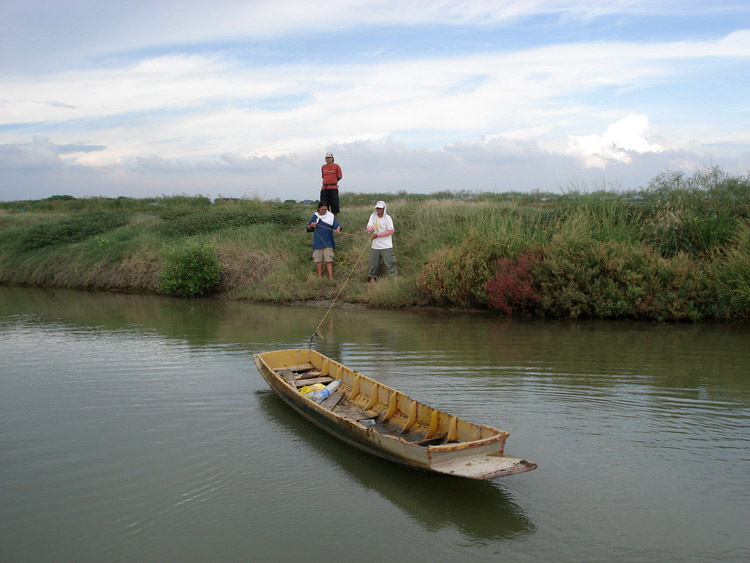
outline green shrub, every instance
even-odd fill
[[[605,295],[608,305],[600,303],[599,312],[604,312],[605,307],[610,309],[609,314],[605,314],[605,318],[624,316],[624,311],[620,310],[621,301],[617,282],[602,273],[608,256],[615,246],[611,242],[605,250],[593,240],[583,242],[577,241],[567,241],[551,245],[546,250],[546,257],[536,271],[542,308],[546,315],[561,318],[596,317],[594,310],[595,305],[592,295],[596,285],[600,297]]]
[[[610,319],[631,318],[664,321],[696,320],[717,315],[716,299],[709,292],[705,271],[700,264],[682,252],[669,259],[661,257],[650,248],[609,241],[601,243],[594,241],[565,242],[565,244],[553,244],[546,248],[544,258],[533,269],[534,285],[539,288],[540,314],[558,318],[589,318]]]
[[[434,253],[417,278],[417,286],[427,300],[439,305],[446,305],[454,307],[474,307],[487,305],[487,294],[485,285],[494,272],[492,266],[496,257],[486,249],[477,246],[470,248],[446,248]]]
[[[733,246],[725,252],[719,253],[711,263],[711,273],[716,285],[719,302],[726,310],[726,316],[733,318],[750,319],[750,226],[743,225],[734,238]]]
[[[67,200],[65,201],[77,199],[73,196],[69,195],[54,195],[47,198],[45,199],[50,201],[61,200]]]
[[[73,216],[64,220],[42,223],[32,226],[21,236],[20,245],[22,250],[32,250],[60,243],[71,243],[80,241],[92,236],[110,231],[127,223],[129,219],[129,214],[114,212],[93,212]]]
[[[686,254],[680,253],[669,259],[657,258],[651,279],[647,279],[645,287],[647,292],[638,304],[639,308],[635,317],[661,321],[696,321],[706,318],[719,318],[715,291],[710,290],[709,283],[703,263],[694,260]]]
[[[182,296],[196,296],[205,295],[219,283],[221,276],[221,266],[213,248],[207,244],[189,240],[184,246],[167,245],[161,253],[162,271],[158,274],[159,281],[158,290],[164,293]]]

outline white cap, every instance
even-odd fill
[[[383,210],[386,206],[385,202],[381,200],[376,203],[375,208],[383,208]]]
[[[333,158],[333,153],[329,152],[327,152],[325,157],[328,158],[330,157]]]

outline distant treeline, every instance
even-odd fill
[[[0,283],[166,293],[191,296],[221,293],[233,298],[280,302],[333,298],[348,273],[355,271],[340,299],[376,307],[430,306],[490,309],[502,315],[539,317],[635,319],[669,321],[750,319],[750,179],[712,168],[689,175],[673,172],[656,176],[645,189],[630,191],[568,189],[559,193],[537,192],[476,193],[466,192],[356,194],[341,191],[343,233],[338,236],[334,283],[315,278],[310,262],[310,236],[303,227],[314,210],[312,202],[276,201],[179,195],[153,198],[77,198],[60,194],[43,200],[0,202]],[[394,246],[402,274],[396,278],[385,276],[375,285],[365,284],[368,241],[363,229],[375,201],[385,199],[396,226]]]

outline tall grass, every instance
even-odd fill
[[[360,194],[342,193],[342,234],[338,234],[333,282],[317,279],[311,257],[311,236],[304,228],[314,208],[298,203],[244,199],[177,196],[145,199],[56,197],[38,201],[0,202],[0,282],[156,292],[169,267],[166,248],[190,255],[191,244],[210,249],[219,267],[219,280],[209,288],[236,298],[276,302],[335,298],[344,280],[351,276],[340,299],[376,307],[435,305],[447,307],[493,307],[502,314],[573,318],[627,318],[657,320],[688,320],[750,318],[750,178],[731,176],[716,168],[692,174],[670,173],[657,176],[643,190],[624,192],[605,190],[588,193],[576,188],[560,193],[512,193]],[[386,275],[375,285],[366,284],[366,260],[370,243],[363,229],[376,201],[384,198],[395,223],[394,247],[401,274],[395,278]]]

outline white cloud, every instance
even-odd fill
[[[568,148],[568,153],[582,160],[586,168],[604,168],[611,162],[632,163],[632,153],[662,152],[663,148],[658,144],[650,142],[647,137],[650,128],[648,116],[631,114],[626,117],[608,126],[602,135],[570,136]]]
[[[434,149],[414,148],[390,139],[378,142],[362,141],[329,145],[325,149],[333,151],[344,172],[341,190],[355,192],[394,192],[402,190],[417,193],[428,193],[445,190],[502,191],[526,191],[534,189],[553,192],[571,187],[594,189],[603,187],[628,189],[646,185],[651,178],[667,169],[693,170],[712,164],[722,166],[731,173],[743,174],[742,162],[729,159],[711,159],[688,151],[630,152],[630,163],[610,159],[606,169],[586,168],[577,157],[547,150],[534,141],[499,138],[490,140],[455,143]],[[233,196],[256,196],[272,199],[315,199],[320,187],[320,167],[323,153],[312,155],[250,156],[228,153],[218,158],[194,162],[156,157],[141,157],[132,165],[120,162],[94,168],[54,160],[55,145],[51,140],[38,140],[33,144],[39,159],[47,147],[52,166],[39,166],[39,161],[25,161],[26,167],[14,166],[0,170],[1,185],[0,198],[7,200],[35,198],[65,193],[76,196],[107,195],[126,195],[137,197],[179,193]],[[0,167],[9,149],[0,146]]]
[[[31,171],[52,169],[60,167],[64,164],[59,156],[60,152],[58,146],[50,142],[48,138],[39,136],[35,136],[31,143],[0,145],[0,170],[27,170]]]

